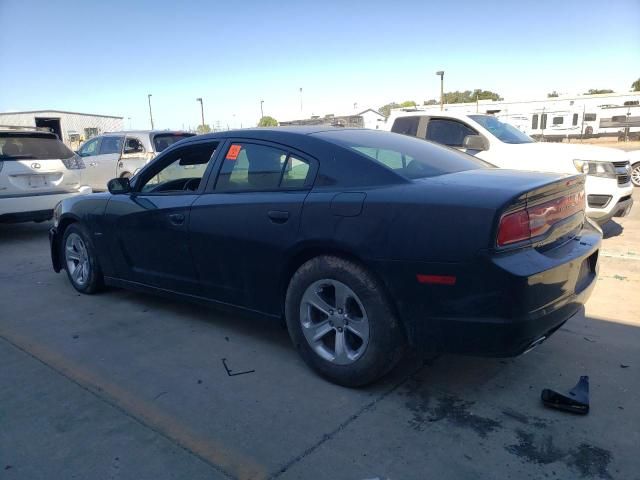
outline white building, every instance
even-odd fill
[[[76,148],[82,141],[105,132],[114,131],[120,131],[124,129],[123,117],[52,110],[39,110],[35,111],[11,112],[0,113],[0,126],[25,126],[50,128],[61,140],[72,148]]]

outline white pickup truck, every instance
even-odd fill
[[[601,225],[613,217],[627,216],[633,203],[630,163],[627,152],[616,149],[580,144],[548,143],[537,142],[514,127],[501,121],[493,115],[482,114],[421,111],[393,113],[386,122],[386,129],[399,133],[414,136],[462,150],[501,168],[576,174],[581,172],[586,174],[587,215]]]

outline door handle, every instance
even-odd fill
[[[267,215],[273,223],[286,223],[289,218],[289,211],[270,210]]]
[[[176,213],[174,214],[170,214],[169,217],[170,222],[175,225],[183,225],[185,220],[185,214]]]

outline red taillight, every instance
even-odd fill
[[[576,193],[505,215],[501,219],[497,237],[497,246],[503,246],[537,237],[548,231],[554,224],[585,209],[585,200],[584,191]]]

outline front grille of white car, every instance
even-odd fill
[[[630,161],[622,161],[618,162],[612,162],[616,170],[617,180],[618,185],[625,185],[629,183],[631,179],[630,172]]]

